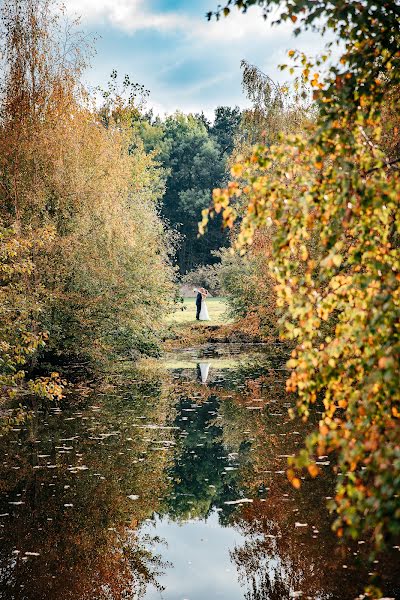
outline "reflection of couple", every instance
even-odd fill
[[[198,380],[199,379],[200,379],[201,383],[205,384],[207,381],[209,372],[210,364],[211,363],[205,363],[201,362],[203,363],[197,363]]]
[[[200,288],[193,290],[196,292],[197,290],[196,303],[196,320],[208,321],[210,320],[206,303],[206,298],[209,292],[204,288]]]

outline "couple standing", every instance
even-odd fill
[[[208,321],[210,320],[206,303],[206,298],[208,294],[207,290],[204,288],[198,288],[193,291],[197,292],[196,301],[196,320]]]

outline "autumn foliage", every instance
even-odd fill
[[[297,470],[305,468],[316,477],[315,456],[330,454],[336,463],[336,495],[331,505],[337,516],[334,526],[339,535],[370,536],[378,548],[400,533],[400,504],[398,494],[400,482],[400,407],[399,384],[400,249],[398,128],[388,129],[388,119],[395,124],[399,109],[399,7],[397,2],[385,3],[337,1],[329,4],[296,0],[284,4],[280,20],[299,21],[301,27],[316,26],[323,30],[331,28],[339,39],[344,40],[345,49],[339,63],[327,69],[325,56],[312,60],[293,51],[289,52],[305,83],[310,85],[318,111],[314,123],[309,123],[301,133],[284,134],[272,145],[259,145],[238,160],[231,172],[235,179],[225,190],[215,190],[213,209],[222,213],[226,225],[238,228],[236,239],[238,249],[251,248],[258,231],[270,228],[272,241],[269,271],[275,282],[276,303],[285,314],[281,334],[293,344],[287,390],[297,394],[299,412],[306,420],[318,405],[323,410],[318,429],[308,436],[305,448],[292,463],[288,474],[296,488],[300,486]],[[226,15],[236,3],[239,8],[246,8],[256,2],[229,2]],[[267,12],[276,2],[267,0],[261,3]]]
[[[43,359],[55,363],[78,358],[91,363],[121,355],[133,358],[142,352],[153,354],[157,352],[158,332],[163,315],[168,309],[165,299],[172,296],[172,275],[168,254],[169,243],[157,209],[160,183],[154,158],[146,153],[140,140],[135,138],[129,116],[137,113],[133,98],[108,97],[109,120],[104,123],[104,108],[100,111],[81,84],[87,49],[74,25],[67,22],[60,7],[51,0],[7,0],[2,3],[0,16],[2,60],[0,122],[1,132],[0,141],[1,345],[0,372],[11,389],[26,371],[36,369]]]

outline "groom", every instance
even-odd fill
[[[195,290],[196,292],[197,290],[196,303],[196,320],[199,320],[199,318],[201,310],[202,299],[202,295],[199,289]]]

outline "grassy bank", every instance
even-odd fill
[[[183,302],[175,312],[168,319],[168,324],[175,324],[179,325],[188,324],[197,324],[201,327],[207,327],[211,325],[222,325],[230,323],[231,321],[228,316],[227,311],[228,306],[226,300],[222,297],[215,297],[207,299],[207,305],[210,317],[210,321],[206,321],[200,322],[196,321],[196,311],[195,298],[191,297],[192,298],[184,298]]]
[[[167,330],[163,345],[165,350],[169,351],[179,348],[192,346],[196,346],[207,343],[247,343],[264,341],[259,337],[248,331],[243,327],[243,323],[235,321],[228,316],[228,305],[226,299],[222,297],[211,298],[207,300],[207,304],[211,321],[196,321],[196,313],[195,298],[184,298],[183,302],[177,310],[167,320]]]

